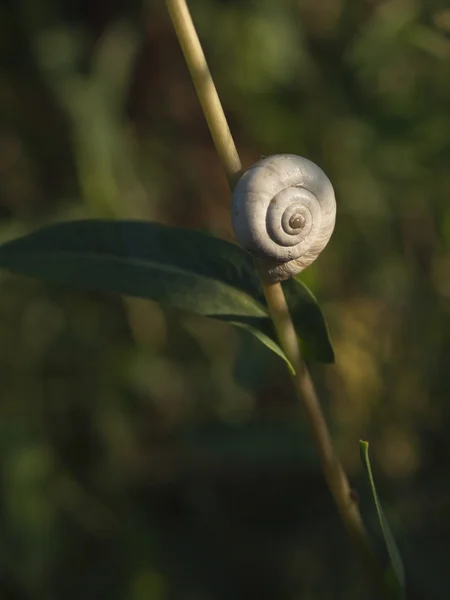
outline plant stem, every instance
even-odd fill
[[[308,370],[301,356],[296,332],[289,311],[283,290],[280,283],[268,283],[261,279],[270,315],[275,327],[280,345],[295,369],[295,373],[292,378],[296,393],[304,408],[320,459],[325,479],[335,503],[342,522],[361,557],[374,583],[374,587],[378,594],[383,594],[383,579],[381,567],[377,560],[360,514],[357,502],[352,497],[351,488],[347,477],[334,449],[333,444],[316,391]]]
[[[212,137],[220,160],[224,169],[232,190],[241,173],[241,162],[228,125],[222,106],[194,25],[185,0],[166,0],[169,13],[189,70]]]
[[[374,554],[356,502],[352,498],[351,489],[343,468],[334,450],[332,440],[316,392],[307,368],[302,359],[296,334],[283,291],[280,283],[268,284],[261,278],[270,316],[274,324],[279,342],[296,371],[292,378],[296,393],[304,407],[312,434],[320,457],[325,479],[337,507],[340,518],[371,576],[375,590],[379,590],[382,581],[381,568]],[[211,133],[214,142],[232,190],[241,172],[241,163],[232,137],[197,34],[185,0],[166,0],[168,9]]]

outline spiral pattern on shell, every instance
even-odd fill
[[[263,158],[243,174],[234,189],[232,201],[232,224],[238,242],[258,259],[262,265],[267,281],[274,282],[285,280],[302,271],[314,261],[327,244],[334,229],[336,213],[336,204],[334,192],[331,182],[322,170],[312,162],[296,155],[282,154]]]

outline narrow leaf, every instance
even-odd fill
[[[258,339],[259,341],[273,352],[283,359],[286,363],[292,375],[295,375],[295,370],[293,366],[279,345],[261,331],[255,328],[250,325],[240,322],[234,321],[230,321],[230,323],[248,332]]]
[[[303,354],[308,358],[317,359],[325,363],[333,363],[335,359],[334,352],[330,339],[327,325],[322,312],[314,295],[298,277],[296,277],[284,282],[283,287],[296,330],[299,335]]]
[[[360,439],[360,450],[362,462],[368,478],[383,538],[390,562],[386,575],[387,582],[393,588],[396,598],[400,599],[404,598],[405,588],[405,579],[403,563],[393,535],[390,528],[381,505],[376,489],[371,467],[369,455],[369,443]]]
[[[0,246],[0,267],[19,274],[42,278],[86,289],[94,289],[150,299],[169,306],[228,321],[246,328],[274,352],[286,360],[276,341],[259,278],[251,256],[237,245],[195,231],[169,227],[160,224],[141,221],[84,220],[61,223],[44,228]],[[333,362],[333,352],[324,319],[317,302],[304,285],[293,280],[285,286],[288,301],[298,333],[309,357],[324,362]]]

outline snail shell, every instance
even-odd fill
[[[319,167],[307,159],[292,154],[281,154],[263,158],[243,174],[234,189],[232,201],[232,224],[238,242],[256,257],[262,265],[265,278],[270,282],[282,281],[299,273],[312,263],[328,243],[335,225],[336,205],[334,190],[329,179]]]

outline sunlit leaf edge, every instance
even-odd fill
[[[369,451],[369,442],[363,440],[359,440],[361,459],[368,479],[374,502],[382,535],[390,561],[389,568],[386,574],[386,579],[389,584],[395,586],[396,599],[403,600],[405,596],[405,577],[403,563],[399,551],[383,510],[377,493],[370,462]]]

